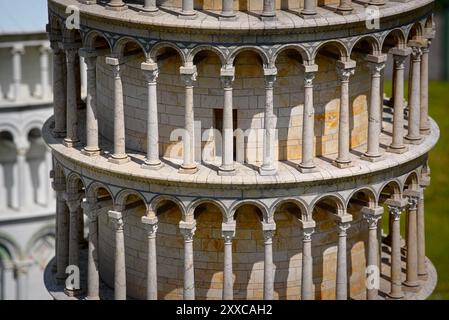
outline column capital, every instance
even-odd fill
[[[350,61],[337,61],[337,74],[341,82],[348,82],[351,76],[355,75],[356,61],[352,60],[348,60]]]
[[[141,69],[143,74],[146,79],[147,83],[156,83],[159,75],[159,69],[157,64],[155,63],[149,63],[143,62],[141,65]]]
[[[63,194],[63,198],[66,202],[69,209],[70,213],[76,213],[80,207],[81,205],[81,201],[83,196],[81,193],[75,192],[66,192]]]
[[[83,200],[81,204],[81,207],[84,211],[84,215],[85,213],[88,217],[90,221],[96,221],[98,217],[98,215],[97,210],[101,208],[100,207],[97,202],[93,200],[86,199],[84,200]]]
[[[143,216],[141,220],[141,221],[144,225],[144,227],[147,232],[148,239],[149,238],[155,238],[158,228],[158,221],[157,217],[153,217]]]
[[[313,227],[302,228],[303,236],[303,241],[308,242],[310,242],[312,239],[312,235],[314,234],[315,230],[315,228]]]
[[[123,230],[124,224],[122,212],[111,210],[109,211],[108,212],[108,216],[110,220],[114,225],[117,231]]]
[[[42,44],[39,48],[39,52],[42,54],[47,54],[51,51],[52,51],[51,45],[50,47],[48,44]]]
[[[183,236],[185,241],[188,242],[194,241],[193,240],[193,238],[196,231],[196,221],[190,222],[181,221],[179,225],[180,231]]]
[[[347,235],[347,231],[350,227],[353,219],[352,215],[348,214],[343,214],[345,215],[339,215],[335,216],[336,224],[337,222],[338,233],[339,237],[344,237]]]
[[[274,223],[264,223],[262,224],[263,230],[263,234],[265,243],[271,243],[273,238],[276,231],[276,224]]]
[[[400,220],[400,216],[403,210],[403,207],[393,206],[388,206],[389,212],[393,217],[394,222],[395,221],[399,221]]]
[[[197,71],[197,67],[193,65],[194,66],[184,66],[180,67],[180,73],[182,81],[184,82],[186,86],[193,86],[197,79],[197,75],[198,75]]]
[[[315,72],[306,72],[308,73],[304,73],[304,87],[312,88],[313,86],[313,82],[315,78],[316,74]]]
[[[232,88],[232,85],[235,79],[235,69],[233,66],[229,67],[230,66],[226,66],[221,69],[220,74],[221,79],[223,86],[225,89],[229,89]]]
[[[411,40],[409,43],[409,47],[410,46],[412,51],[411,53],[411,57],[414,62],[418,62],[421,60],[422,52],[422,45],[420,42]]]
[[[231,243],[233,238],[234,238],[236,230],[236,222],[234,221],[232,222],[222,223],[222,236],[224,239],[225,243]]]
[[[265,83],[267,88],[273,88],[275,82],[277,77],[277,68],[275,67],[266,67],[268,68],[264,68],[264,73]]]
[[[23,55],[25,52],[25,46],[23,44],[17,43],[19,44],[14,44],[12,48],[11,47],[11,52],[14,56],[16,54],[20,55]]]
[[[379,207],[373,208],[364,207],[361,211],[365,220],[366,220],[369,226],[369,229],[377,229],[379,219],[380,220],[381,219],[384,212],[384,208],[383,207]]]

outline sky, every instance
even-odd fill
[[[46,0],[0,0],[0,34],[9,34],[22,33],[41,32],[45,31],[45,26],[48,21],[47,2]]]

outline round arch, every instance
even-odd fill
[[[348,207],[350,202],[353,197],[359,193],[363,193],[368,199],[370,208],[374,208],[377,204],[378,200],[376,193],[373,188],[366,186],[368,187],[362,187],[355,190],[351,193],[347,199],[346,204],[346,208]]]
[[[265,204],[260,201],[256,200],[242,200],[234,203],[231,207],[229,212],[229,216],[235,219],[235,215],[238,209],[242,207],[242,206],[249,205],[253,206],[257,208],[261,211],[263,219],[263,222],[268,223],[272,222],[272,218],[274,218],[268,213],[270,213],[269,209]]]
[[[222,215],[223,221],[224,223],[229,222],[232,220],[232,216],[228,216],[227,213],[228,211],[225,205],[220,201],[215,199],[205,198],[201,198],[195,200],[191,203],[188,205],[187,210],[189,216],[193,216],[196,209],[201,205],[206,204],[210,204],[214,206],[219,209]]]
[[[406,35],[402,29],[397,28],[392,30],[385,35],[381,42],[381,47],[383,51],[387,41],[388,40],[392,38],[394,43],[393,47],[404,48],[407,42],[406,38],[407,39]]]
[[[389,187],[392,189],[393,193],[392,195],[394,195],[399,196],[402,192],[402,185],[399,180],[393,179],[395,180],[390,180],[384,183],[379,190],[378,199],[379,202],[380,200],[380,198],[383,191],[388,187]]]
[[[287,50],[293,50],[297,52],[301,57],[303,61],[303,63],[308,63],[312,62],[312,59],[309,53],[305,48],[298,44],[285,44],[287,45],[283,45],[277,49],[273,55],[273,62],[272,60],[273,65],[275,65],[278,58],[281,53]]]
[[[95,43],[99,38],[103,39],[108,46],[108,48],[112,54],[112,46],[109,40],[105,37],[103,33],[95,30],[92,31],[90,31],[84,36],[83,43],[84,47],[92,49],[95,49]]]
[[[287,204],[293,204],[300,210],[301,214],[301,219],[305,221],[310,221],[312,218],[311,213],[309,213],[308,209],[307,204],[300,199],[296,198],[283,198],[285,199],[280,199],[276,200],[270,208],[270,214],[273,218],[276,212],[276,211],[284,205]]]
[[[178,54],[181,60],[182,65],[186,64],[187,59],[186,55],[184,53],[179,47],[174,44],[169,42],[164,41],[156,44],[152,47],[150,51],[148,56],[151,61],[155,63],[157,63],[158,54],[160,50],[165,49],[170,49],[175,50]]]
[[[317,204],[325,200],[331,200],[336,206],[338,215],[342,215],[346,213],[346,202],[344,198],[339,194],[338,193],[336,194],[326,194],[318,197],[311,203],[309,213],[310,211],[312,215]]]
[[[149,212],[150,212],[156,216],[157,216],[157,210],[163,202],[170,202],[176,205],[181,212],[182,218],[185,221],[187,221],[187,210],[185,206],[182,202],[182,201],[177,198],[173,196],[167,195],[159,195],[152,199],[149,204]],[[188,216],[193,219],[193,215],[192,217]]]
[[[67,190],[76,191],[78,191],[79,184],[80,182],[82,186],[85,190],[85,183],[83,179],[78,173],[72,172],[68,174],[66,180]]]
[[[133,190],[126,189],[119,192],[116,197],[114,203],[115,206],[123,207],[125,206],[127,201],[130,196],[135,196],[139,198],[143,203],[145,206],[146,212],[148,213],[149,206],[145,198],[140,192]]]
[[[312,59],[315,60],[318,54],[323,48],[328,47],[332,47],[336,48],[339,53],[340,59],[342,60],[350,57],[349,55],[349,51],[345,44],[339,40],[330,40],[322,43],[315,49],[312,55]]]
[[[220,60],[222,64],[222,66],[226,65],[226,59],[222,51],[219,49],[213,46],[205,45],[201,45],[194,48],[194,49],[190,51],[186,58],[186,62],[189,63],[193,63],[196,56],[197,55],[202,52],[206,52],[208,51],[214,53]]]
[[[266,66],[271,65],[270,60],[266,54],[263,50],[255,46],[242,46],[233,50],[230,55],[227,64],[230,65],[234,65],[235,61],[235,60],[240,53],[247,51],[253,52],[255,53],[261,58],[263,66]]]
[[[0,245],[1,245],[7,249],[13,261],[19,259],[24,256],[22,251],[16,242],[9,236],[5,234],[1,233],[0,234]]]
[[[112,49],[112,53],[122,57],[124,56],[124,52],[128,44],[134,44],[138,46],[144,55],[146,61],[148,58],[148,53],[145,49],[140,42],[133,38],[128,36],[123,36],[117,41]]]
[[[381,51],[381,44],[378,38],[375,37],[371,35],[365,35],[360,38],[355,42],[353,43],[349,49],[349,56],[353,55],[354,50],[358,44],[363,43],[364,41],[368,43],[370,47],[370,50],[371,54],[379,54]]]
[[[112,200],[114,200],[113,194],[109,188],[107,186],[100,182],[93,182],[87,187],[86,192],[86,194],[87,198],[92,199],[96,199],[98,195],[98,191],[101,189],[104,189],[108,193]]]

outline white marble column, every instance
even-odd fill
[[[421,77],[421,86],[420,91],[421,89],[420,114],[420,133],[426,135],[430,133],[430,125],[428,113],[429,106],[429,55],[431,42],[429,39],[426,44],[422,49],[421,66],[421,71],[420,69]]]
[[[276,7],[275,9],[276,1],[274,0],[263,0],[263,10],[261,14],[261,19],[264,20],[274,20],[276,16]]]
[[[351,14],[354,9],[352,5],[352,0],[340,0],[336,13],[344,15]]]
[[[222,20],[236,20],[236,14],[234,10],[234,0],[222,0],[222,10],[219,19]]]
[[[16,289],[16,300],[20,301],[27,300],[28,300],[28,294],[29,290],[28,281],[29,268],[32,266],[31,261],[19,261],[15,263],[15,267]]]
[[[123,88],[121,76],[122,66],[119,59],[111,57],[106,57],[106,64],[112,66],[112,68],[114,79],[114,150],[112,155],[109,159],[109,161],[115,164],[123,164],[129,162],[130,159],[126,153],[125,123],[124,106]]]
[[[93,198],[92,200],[85,201],[81,204],[84,212],[88,217],[89,234],[88,237],[88,258],[87,269],[88,267],[87,276],[87,300],[99,300],[100,296],[99,283],[100,283],[99,276],[99,267],[98,254],[99,250],[98,241],[98,212],[99,206]]]
[[[162,168],[162,163],[159,157],[159,132],[158,111],[157,88],[157,81],[159,74],[158,64],[154,63],[141,63],[141,69],[142,71],[147,83],[147,90],[148,94],[147,101],[148,106],[147,127],[147,157],[143,166],[145,168],[156,170]]]
[[[406,203],[404,200],[387,200],[386,204],[389,208],[389,212],[392,217],[391,232],[392,241],[391,248],[391,289],[389,295],[390,298],[395,299],[400,299],[404,297],[402,289],[402,277],[401,254],[401,247],[400,224],[400,216]]]
[[[277,170],[274,163],[274,156],[275,148],[274,143],[276,131],[275,126],[274,103],[274,85],[276,80],[277,72],[277,68],[264,68],[265,86],[266,97],[265,100],[264,127],[264,135],[263,158],[263,163],[259,171],[261,176],[266,176],[273,175],[277,174]]]
[[[147,232],[147,250],[148,254],[147,267],[147,300],[158,300],[158,295],[157,258],[156,239],[158,227],[158,219],[155,217],[142,216],[142,222]]]
[[[115,260],[114,277],[114,300],[126,300],[127,296],[126,279],[125,249],[124,230],[124,223],[123,219],[122,212],[118,211],[109,211],[108,214],[110,221],[114,224],[115,238],[115,255],[114,262]]]
[[[222,136],[223,138],[222,144],[223,148],[222,155],[222,164],[219,169],[219,175],[235,175],[234,154],[234,139],[233,116],[233,85],[235,70],[232,66],[231,68],[221,68],[221,78],[223,86],[224,92],[223,124]]]
[[[317,0],[304,0],[304,5],[302,10],[301,11],[300,15],[305,18],[309,18],[315,17],[313,16],[317,14],[316,8],[317,4]]]
[[[182,19],[195,19],[197,15],[197,13],[194,9],[194,0],[182,0],[182,9],[180,12],[178,17]]]
[[[49,60],[49,53],[50,49],[47,45],[43,45],[40,49],[40,66],[41,94],[41,98],[45,100],[47,100],[51,98],[51,91],[49,73],[49,67],[50,69]]]
[[[419,288],[418,273],[418,258],[417,235],[417,215],[418,205],[421,194],[419,191],[410,190],[406,190],[404,193],[408,200],[407,226],[406,253],[406,280],[403,284],[409,289],[415,291]]]
[[[232,253],[233,255],[232,246],[232,241],[235,235],[236,227],[236,223],[234,220],[233,222],[223,223],[222,226],[222,236],[224,239],[224,260],[223,283],[223,294],[222,296],[223,300],[233,300],[233,264]]]
[[[274,290],[274,276],[273,253],[273,238],[275,234],[276,228],[275,223],[263,223],[264,248],[264,285],[263,300],[273,300]]]
[[[26,200],[27,198],[23,194],[27,187],[31,181],[27,181],[27,174],[29,170],[27,159],[27,156],[30,146],[28,143],[22,142],[17,147],[17,179],[17,185],[18,209],[20,210],[24,208],[27,204]]]
[[[13,79],[13,86],[12,101],[16,101],[20,100],[23,96],[22,87],[22,57],[25,52],[24,46],[21,44],[15,44],[11,51],[12,57]]]
[[[351,61],[345,62],[337,61],[337,73],[341,83],[341,90],[340,105],[339,118],[338,141],[338,156],[333,164],[339,168],[346,168],[351,166],[350,153],[350,134],[349,93],[349,84],[350,76],[354,75],[356,65],[355,61]]]
[[[183,296],[184,300],[195,300],[195,288],[194,267],[193,244],[193,239],[196,229],[196,222],[188,222],[180,221],[180,231],[184,238],[184,285]]]
[[[56,41],[51,41],[51,47],[53,51],[53,96],[54,118],[55,122],[53,132],[53,136],[57,138],[65,138],[66,134],[66,95],[67,93],[65,77],[65,67],[64,69],[66,58],[65,53],[61,47],[61,43]]]
[[[183,154],[184,160],[179,172],[182,174],[195,174],[198,170],[197,164],[195,162],[195,147],[194,140],[195,142],[194,121],[194,84],[197,78],[197,71],[196,66],[188,66],[182,67],[180,69],[181,78],[185,85],[185,131],[183,139]]]
[[[127,9],[127,6],[124,1],[120,0],[109,0],[109,1],[106,6],[106,9],[109,10],[118,11],[122,11]]]
[[[374,274],[366,274],[367,277],[373,277],[375,282],[367,284],[367,300],[378,300],[378,293],[380,282],[380,273],[381,267],[379,257],[380,249],[379,245],[381,240],[378,238],[379,232],[378,223],[382,216],[384,212],[384,208],[382,207],[372,208],[364,207],[361,212],[368,225],[368,245],[367,264],[367,268],[369,268],[376,273],[377,278],[372,276]]]
[[[78,47],[74,44],[68,44],[70,45],[65,45],[65,49],[67,62],[67,95],[66,94],[67,101],[66,103],[67,107],[66,114],[67,118],[66,122],[67,126],[66,138],[64,140],[64,145],[69,148],[75,147],[79,142],[77,129],[78,127],[78,111],[77,96],[76,73],[76,67],[77,55]]]
[[[97,107],[96,76],[97,54],[95,50],[81,49],[78,54],[84,58],[87,68],[87,81],[86,104],[86,145],[83,150],[83,154],[90,156],[96,156],[100,154],[99,141],[98,120]]]
[[[313,281],[313,269],[312,246],[312,236],[315,231],[315,226],[316,226],[314,221],[303,221],[302,224],[302,230],[303,234],[302,243],[302,265],[301,288],[301,300],[314,300]]]
[[[427,279],[428,275],[426,261],[426,254],[425,217],[425,196],[424,196],[426,188],[430,185],[430,176],[424,175],[421,179],[421,185],[422,189],[418,206],[417,217],[417,240],[418,262],[418,275],[420,279],[425,280]]]
[[[304,104],[303,118],[302,135],[302,159],[298,169],[303,173],[308,173],[317,171],[314,161],[314,149],[315,139],[314,124],[315,120],[314,103],[314,96],[313,81],[318,70],[318,65],[304,65]]]
[[[389,51],[393,55],[394,61],[394,75],[393,100],[394,104],[393,127],[393,135],[392,142],[388,149],[388,152],[400,154],[406,152],[407,148],[404,144],[404,79],[405,61],[411,52],[411,48],[394,48]]]
[[[157,1],[155,0],[145,0],[144,3],[144,5],[142,9],[142,12],[153,14],[157,13],[159,10],[157,6]]]
[[[350,223],[352,220],[352,215],[345,215],[343,216],[337,216],[338,239],[337,262],[336,289],[336,300],[348,300],[348,282],[347,259],[347,231],[350,227]]]
[[[79,209],[81,205],[81,195],[77,192],[68,191],[65,195],[65,199],[69,210],[69,259],[68,264],[71,266],[76,266],[80,267],[79,262],[79,227],[80,229],[79,220]],[[80,294],[80,290],[72,287],[66,282],[65,293],[70,296],[76,296]]]
[[[419,144],[422,140],[419,129],[420,125],[420,113],[421,91],[421,77],[420,75],[422,49],[417,43],[416,46],[412,46],[411,64],[411,68],[410,72],[411,74],[410,95],[408,118],[408,133],[405,138],[407,143],[412,144]]]
[[[59,283],[63,282],[66,278],[66,268],[69,263],[68,259],[69,249],[69,210],[66,203],[64,195],[66,190],[66,186],[64,177],[62,176],[55,175],[55,179],[52,185],[53,189],[56,193],[56,208],[57,222],[56,231],[57,229],[56,238],[56,257],[57,271],[56,278]]]
[[[387,55],[373,56],[370,55],[367,57],[368,65],[371,71],[371,85],[370,100],[368,116],[368,133],[367,152],[361,158],[371,162],[375,162],[381,160],[380,143],[380,136],[382,128],[382,109],[378,107],[383,105],[381,99],[381,72],[385,67],[385,63],[387,59]]]

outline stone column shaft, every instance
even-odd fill
[[[95,52],[90,52],[86,50],[81,50],[80,52],[83,56],[85,62],[87,66],[87,85],[86,108],[86,145],[83,151],[84,154],[92,156],[100,154],[99,142],[98,123],[97,105],[96,82],[96,69],[97,57]]]
[[[380,140],[382,117],[381,109],[378,107],[382,105],[381,96],[381,73],[385,66],[386,56],[380,56],[378,57],[373,57],[378,61],[374,62],[368,62],[371,72],[371,89],[368,122],[368,134],[367,151],[363,158],[369,161],[375,161],[379,160],[381,156],[380,149]]]
[[[420,47],[412,47],[413,52],[411,58],[412,62],[411,71],[411,86],[409,106],[408,125],[408,133],[406,137],[407,142],[411,144],[419,144],[421,140],[420,131],[420,117],[421,87],[421,75],[420,77],[421,59],[422,51]]]
[[[56,205],[57,225],[57,233],[56,237],[57,255],[56,259],[57,261],[57,272],[56,277],[58,281],[62,281],[67,278],[65,272],[69,262],[69,210],[67,206],[66,202],[64,198],[64,194],[66,189],[66,185],[60,181],[56,181],[63,179],[60,177],[55,177],[55,181],[53,185],[53,189],[55,190],[57,199]]]
[[[195,138],[194,125],[194,84],[197,78],[197,71],[195,66],[190,67],[181,67],[180,71],[181,77],[185,84],[185,136],[183,139],[183,147],[184,161],[181,167],[180,173],[189,174],[197,173],[198,169],[195,161],[195,146],[194,142]]]
[[[236,226],[235,222],[231,223],[222,223],[222,235],[224,239],[224,261],[223,284],[223,300],[233,300],[233,275],[232,242],[233,237],[234,239]]]
[[[66,138],[64,139],[64,143],[67,147],[71,148],[78,144],[79,142],[77,130],[78,124],[78,113],[76,76],[75,74],[76,72],[77,49],[74,45],[70,45],[70,47],[66,49],[67,67],[67,110],[66,114],[67,118],[66,123],[67,123]]]
[[[398,52],[393,52],[394,64],[395,76],[394,80],[393,95],[394,106],[393,125],[393,134],[392,143],[387,151],[397,153],[402,153],[407,150],[404,144],[404,72],[405,68],[404,63],[410,53],[410,49],[408,50],[403,50],[402,54],[395,54]]]
[[[420,132],[423,134],[428,134],[430,131],[430,126],[428,114],[429,95],[428,91],[429,89],[429,45],[422,49],[421,68],[420,72],[421,74],[421,97],[420,106],[421,104],[420,113]]]
[[[19,100],[22,96],[22,55],[25,53],[24,46],[19,44],[14,46],[11,52],[12,54],[13,79],[13,93],[12,97],[14,101],[15,101]]]
[[[316,14],[316,4],[317,6],[316,0],[304,0],[304,6],[302,12],[301,10],[301,15],[306,16],[312,16]]]
[[[348,300],[348,285],[347,262],[347,231],[350,226],[349,220],[353,217],[349,216],[343,216],[344,220],[338,222],[338,239],[337,262],[336,290],[336,300]]]
[[[59,42],[52,42],[51,44],[53,51],[53,95],[54,117],[55,125],[53,131],[53,135],[58,138],[63,138],[66,134],[66,96],[67,92],[65,79],[65,69],[64,67],[66,59],[65,52],[61,50]]]
[[[20,261],[18,262],[17,262],[15,267],[15,271],[16,285],[17,283],[16,299],[20,301],[29,299],[28,298],[28,274],[30,265],[31,264],[24,261]]]
[[[233,117],[233,90],[232,86],[234,79],[234,68],[223,68],[221,71],[221,77],[223,85],[224,91],[224,99],[223,122],[223,128],[222,132],[223,138],[223,149],[222,164],[220,168],[220,175],[231,175],[235,174],[234,159],[234,140]]]
[[[425,188],[423,187],[420,198],[418,206],[417,217],[417,240],[418,262],[418,276],[424,279],[427,275],[426,259],[425,246],[425,217],[424,194]]]
[[[159,72],[157,64],[151,63],[142,63],[141,68],[147,82],[148,100],[148,112],[147,125],[148,129],[147,138],[147,158],[145,162],[144,167],[151,169],[158,169],[162,166],[159,156],[159,134],[158,111],[157,88],[157,81],[159,74]]]
[[[97,211],[99,208],[97,205],[96,201],[85,201],[82,205],[84,212],[89,218],[88,224],[89,228],[88,243],[88,261],[87,265],[88,269],[87,276],[87,300],[100,300],[99,291],[99,278],[98,253],[99,249],[98,244],[98,218]]]
[[[18,176],[17,187],[18,206],[19,210],[24,208],[26,205],[26,198],[23,194],[27,187],[28,183],[26,178],[28,170],[27,165],[27,154],[29,150],[29,145],[19,146],[17,150],[17,172]]]
[[[42,90],[41,94],[41,98],[44,99],[49,99],[51,96],[49,78],[49,48],[46,46],[42,46],[40,49],[40,70],[41,90]]]
[[[274,0],[263,0],[263,10],[261,14],[262,19],[273,19],[276,15],[276,11],[275,7],[276,1]]]
[[[109,161],[116,164],[120,164],[128,162],[129,158],[126,153],[125,122],[124,109],[124,105],[123,88],[121,76],[121,65],[119,59],[110,57],[106,57],[106,63],[112,66],[112,70],[114,75],[114,151]]]
[[[313,81],[315,77],[315,74],[318,70],[318,65],[312,66],[304,66],[305,70],[311,72],[305,72],[304,85],[304,93],[305,97],[304,102],[303,121],[302,142],[302,160],[299,166],[300,171],[304,173],[310,172],[314,171],[315,166],[314,159],[314,139],[315,135],[314,130],[314,124],[315,120],[314,113],[314,96]]]
[[[344,63],[340,62],[337,66],[337,70],[341,83],[341,91],[340,104],[339,121],[338,144],[338,156],[334,164],[340,168],[348,167],[351,165],[350,154],[350,131],[349,124],[350,126],[349,103],[349,82],[350,76],[354,74],[355,70],[355,62],[349,63]]]
[[[353,10],[352,4],[352,0],[340,0],[339,6],[337,8],[337,13],[345,15],[351,13]]]
[[[404,283],[407,287],[412,288],[419,287],[418,276],[418,259],[417,236],[417,214],[418,206],[420,195],[417,194],[416,196],[409,196],[409,205],[407,217],[407,237],[406,241],[407,245],[406,266],[406,280]]]
[[[180,17],[187,18],[193,18],[196,16],[196,12],[194,9],[194,0],[182,0],[182,10],[180,13]]]
[[[115,253],[114,284],[114,300],[126,300],[127,295],[126,280],[125,250],[124,233],[124,223],[122,213],[118,211],[109,211],[108,215],[110,219],[114,225],[115,229]]]
[[[146,12],[157,12],[159,10],[157,6],[157,1],[155,0],[145,0],[144,3],[143,11]]]
[[[403,297],[402,286],[401,256],[400,223],[400,215],[402,212],[402,208],[393,206],[389,206],[390,215],[393,215],[392,228],[391,263],[391,290],[389,296],[394,299],[399,299]]]
[[[142,218],[142,222],[146,228],[148,245],[147,249],[148,253],[147,272],[147,300],[157,300],[158,296],[157,271],[157,258],[156,239],[158,227],[158,222],[157,218],[153,218],[145,216]]]
[[[184,300],[195,300],[194,260],[193,251],[193,239],[196,229],[196,223],[189,223],[182,221],[180,224],[180,230],[184,238],[184,295]]]
[[[234,0],[222,0],[222,9],[220,17],[222,20],[222,18],[227,19],[235,19],[236,15],[234,11]]]
[[[312,247],[312,237],[314,230],[315,223],[306,222],[303,226],[303,241],[302,246],[303,250],[302,255],[302,265],[301,288],[301,300],[314,300],[313,281],[313,270]]]
[[[274,92],[274,84],[276,80],[277,70],[278,69],[274,68],[264,70],[265,78],[265,85],[266,97],[265,102],[264,125],[264,140],[263,159],[263,163],[260,169],[260,174],[265,176],[270,175],[275,175],[277,171],[274,164],[274,149],[275,127],[274,104],[274,100],[273,96]]]
[[[276,227],[275,223],[267,224],[263,223],[264,247],[264,252],[265,250],[264,259],[264,287],[263,300],[273,300],[274,290],[274,285],[273,252],[272,245]]]
[[[127,7],[123,0],[109,0],[108,5],[107,3],[106,9],[110,10],[119,11],[125,10]]]

